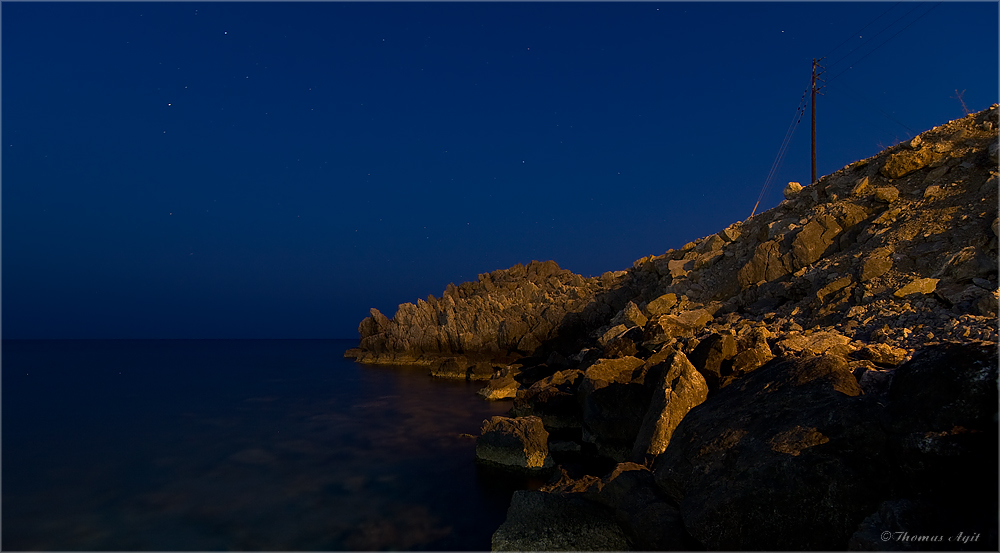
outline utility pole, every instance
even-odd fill
[[[814,58],[812,62],[811,108],[811,183],[815,183],[817,179],[816,174],[816,96],[819,90],[816,82],[818,78],[817,69],[822,67],[817,63],[824,58],[818,60]]]

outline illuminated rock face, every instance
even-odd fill
[[[538,471],[551,468],[555,465],[548,451],[548,433],[545,429],[540,418],[532,416],[519,418],[511,418],[495,416],[484,422],[481,432],[476,444],[476,456],[478,460],[501,467],[531,471]]]

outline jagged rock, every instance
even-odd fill
[[[713,391],[718,389],[723,377],[732,373],[732,359],[737,353],[736,341],[731,334],[725,334],[713,333],[699,343],[690,356],[690,361],[704,377],[709,389]]]
[[[613,274],[610,280],[588,279],[560,269],[553,261],[514,266],[509,269],[479,275],[479,282],[447,287],[442,297],[401,304],[395,316],[390,320],[376,310],[359,325],[360,346],[368,355],[359,355],[357,360],[367,363],[391,363],[412,362],[430,367],[436,358],[460,355],[499,361],[510,357],[531,354],[544,342],[560,338],[560,328],[570,314],[576,327],[598,328],[604,321],[595,320],[596,310],[585,312],[602,286],[613,286],[617,277]]]
[[[673,293],[668,293],[658,297],[647,304],[646,310],[652,318],[669,312],[669,310],[677,304],[677,295]]]
[[[705,379],[681,352],[670,352],[666,358],[651,370],[659,375],[655,380],[654,390],[636,438],[630,458],[641,463],[656,456],[665,450],[677,425],[692,408],[705,400],[709,389]]]
[[[870,253],[863,261],[859,275],[859,281],[864,282],[883,275],[892,268],[892,250],[889,248],[878,248]]]
[[[583,372],[583,380],[580,385],[582,392],[589,393],[613,383],[626,383],[631,381],[633,371],[644,364],[644,360],[633,357],[625,357],[616,359],[601,359]]]
[[[804,267],[813,263],[823,256],[843,229],[832,216],[824,214],[815,218],[804,226],[792,242],[792,255],[795,268]]]
[[[935,185],[931,185],[924,189],[923,196],[926,199],[934,199],[938,198],[942,196],[942,191],[940,186]]]
[[[518,490],[514,492],[507,514],[507,519],[492,536],[492,551],[499,551],[623,551],[628,549],[627,538],[615,521],[612,514],[602,507],[581,499],[537,491]]]
[[[899,196],[899,192],[897,188],[890,186],[876,188],[874,195],[877,200],[887,203],[895,202]]]
[[[476,458],[489,464],[506,468],[533,471],[548,469],[555,465],[548,451],[548,433],[545,429],[540,418],[532,416],[511,419],[506,417],[495,416],[483,423],[481,434],[476,441]]]
[[[741,232],[738,226],[734,224],[724,229],[718,233],[718,236],[727,242],[732,242],[737,240],[741,236]]]
[[[618,359],[603,359],[586,370],[577,392],[584,432],[584,440],[593,443],[602,455],[623,462],[630,454],[650,399],[650,389],[632,381],[633,372],[645,363],[641,360],[631,356]]]
[[[843,289],[852,283],[852,278],[849,276],[845,276],[830,282],[825,285],[818,290],[815,295],[817,299],[818,304],[822,305],[825,301],[827,297],[836,292]]]
[[[946,277],[961,281],[970,281],[975,278],[989,277],[997,272],[997,266],[996,261],[974,246],[968,246],[963,248],[950,257],[934,275],[935,278]]]
[[[685,259],[678,260],[670,260],[668,263],[668,269],[671,277],[675,279],[683,277],[689,273],[693,268],[694,263],[693,260]]]
[[[776,345],[782,351],[794,353],[804,353],[810,355],[816,355],[829,354],[842,356],[852,352],[855,348],[850,345],[851,339],[832,330],[818,332],[808,335],[797,335],[779,341]]]
[[[603,347],[607,345],[611,340],[625,332],[629,328],[624,324],[619,324],[608,329],[598,340],[599,345]]]
[[[753,256],[738,272],[737,277],[740,287],[744,288],[762,281],[771,281],[779,278],[791,272],[793,264],[791,253],[782,250],[779,240],[770,240],[757,246]],[[799,233],[801,235],[804,230]]]
[[[722,378],[720,388],[728,385],[737,378],[753,371],[762,366],[774,357],[767,341],[770,334],[766,329],[760,328],[755,330],[749,335],[739,341],[738,348],[739,352],[732,360],[732,373]]]
[[[784,189],[783,192],[785,199],[791,199],[798,195],[801,192],[803,188],[800,183],[796,182],[789,182]]]
[[[643,329],[637,326],[634,326],[621,333],[612,339],[605,345],[604,352],[604,357],[609,358],[613,358],[633,356],[638,353],[638,344],[642,342],[643,334]]]
[[[623,324],[629,328],[637,326],[641,327],[646,324],[647,319],[633,302],[629,301],[623,309],[610,322],[611,325],[619,325]]]
[[[852,188],[851,193],[852,196],[863,196],[871,193],[872,189],[870,185],[867,175],[857,181]]]
[[[853,358],[872,361],[874,363],[885,366],[896,366],[903,362],[909,356],[909,352],[902,348],[880,343],[867,344],[853,353]]]
[[[896,290],[894,296],[902,298],[914,294],[928,294],[933,293],[939,280],[940,279],[932,278],[915,278],[909,283]]]
[[[922,143],[922,140],[920,136],[916,136],[907,143],[908,147],[913,150],[918,149]]]
[[[929,148],[921,148],[920,150],[914,151],[902,151],[889,157],[887,161],[880,171],[882,175],[892,179],[896,179],[916,171],[931,163],[935,158],[935,153]]]
[[[675,431],[670,444],[654,464],[655,485],[678,503],[687,531],[709,550],[843,549],[858,525],[886,496],[890,469],[884,451],[885,436],[878,422],[875,404],[866,400],[843,359],[825,356],[802,360],[774,361],[725,388],[689,413]]]
[[[691,336],[706,325],[713,317],[709,312],[703,309],[696,309],[683,312],[676,315],[663,315],[650,321],[644,331],[643,337],[645,341],[664,340],[668,338],[680,336]]]
[[[569,369],[558,371],[533,383],[527,389],[516,392],[511,414],[517,416],[536,416],[540,418],[546,427],[554,429],[569,428],[579,428],[581,424],[575,397],[577,387],[584,374],[582,370]]]
[[[703,254],[720,250],[726,241],[721,237],[717,235],[711,235],[706,238],[694,248],[694,251],[700,254]]]
[[[499,376],[489,380],[486,386],[476,393],[488,400],[512,399],[516,397],[516,393],[520,385],[510,373],[503,376]]]

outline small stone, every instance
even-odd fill
[[[909,148],[915,150],[919,148],[922,142],[920,136],[915,136],[908,144]]]
[[[988,152],[989,152],[990,159],[995,165],[998,161],[998,142],[994,142],[989,146]]]
[[[941,187],[937,185],[930,185],[925,189],[923,193],[923,197],[927,199],[932,199],[940,197],[942,193]]]
[[[783,194],[786,199],[791,199],[796,196],[802,191],[802,187],[800,183],[796,182],[789,182],[783,190]]]
[[[887,186],[885,187],[879,187],[875,189],[875,198],[886,203],[891,203],[897,200],[899,195],[898,189],[891,186]]]

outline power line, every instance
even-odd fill
[[[832,53],[838,49],[852,39],[854,35],[857,35],[863,31],[872,24],[890,11],[897,6],[901,2],[897,2],[891,6],[891,7],[857,31],[851,35],[840,44],[825,55],[820,59],[829,57]]]
[[[873,101],[867,100],[865,96],[842,82],[839,85],[842,86],[858,100],[867,105],[885,117],[911,132],[915,135],[919,133],[897,119],[880,109]]]
[[[754,215],[759,204],[762,200],[786,153],[795,129],[801,121],[801,118],[804,113],[804,105],[805,99],[809,91],[808,87],[803,93],[798,104],[794,115],[780,147],[777,155],[773,163],[763,186],[760,192],[750,217]]]
[[[831,67],[842,61],[859,49],[863,47],[901,20],[920,7],[918,3],[914,8],[911,9],[895,20],[873,36],[857,47],[853,49],[845,55],[840,58],[836,61],[830,64]]]
[[[877,47],[870,51],[862,57],[853,63],[856,64],[863,60],[911,26],[929,13],[938,6],[942,2],[938,2],[925,12],[897,32],[888,39],[877,46]],[[854,67],[851,66],[828,80],[827,83],[828,84]]]

